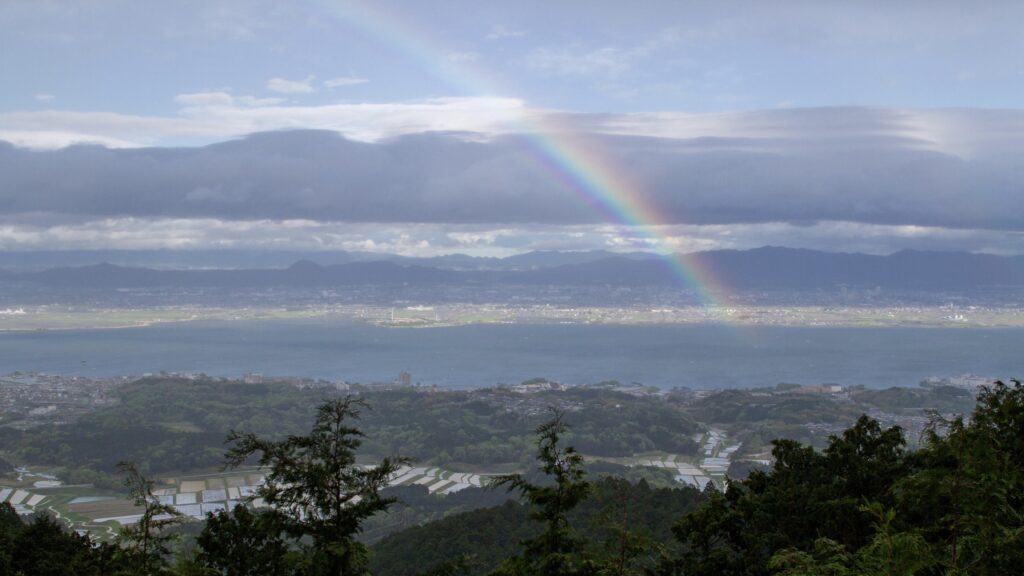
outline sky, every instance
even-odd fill
[[[6,0],[0,11],[0,249],[152,248],[244,248],[377,251],[423,256],[457,252],[498,257],[534,249],[691,251],[773,245],[878,253],[914,248],[1024,254],[1024,168],[1019,160],[1024,147],[1024,33],[1024,4],[1017,2],[600,2],[184,1],[175,2]]]

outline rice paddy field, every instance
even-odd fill
[[[143,512],[122,494],[85,485],[70,486],[61,484],[45,472],[33,472],[19,468],[18,477],[0,479],[0,502],[9,502],[20,513],[46,512],[65,523],[70,529],[88,533],[100,540],[114,539],[122,526],[135,524]],[[163,477],[154,480],[153,495],[163,504],[169,505],[188,518],[201,521],[207,515],[243,503],[262,508],[266,504],[255,494],[266,479],[261,469],[251,468],[214,473]],[[668,469],[673,472],[677,482],[702,488],[710,482],[721,483],[729,463],[729,458],[740,446],[729,445],[723,432],[714,430],[698,436],[704,448],[703,458],[698,461],[671,454],[646,454],[628,458],[607,458],[601,459],[623,465]],[[435,467],[403,466],[392,478],[390,486],[423,485],[430,494],[446,495],[473,487],[479,488],[488,485],[490,473],[458,472]]]

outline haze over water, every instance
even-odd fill
[[[87,375],[142,374],[164,370],[236,377],[251,371],[271,375],[339,379],[363,383],[390,381],[401,371],[411,372],[414,382],[464,388],[518,382],[538,376],[575,384],[614,380],[666,387],[754,387],[786,382],[805,384],[832,383],[873,387],[916,386],[923,377],[975,373],[982,376],[1009,378],[1024,375],[1020,352],[1024,347],[1024,329],[828,328],[754,327],[742,331],[723,325],[479,325],[424,329],[394,329],[354,323],[276,320],[158,325],[144,328],[0,333],[0,374],[18,370]]]

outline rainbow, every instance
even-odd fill
[[[649,202],[641,187],[631,180],[625,170],[576,131],[560,126],[554,114],[527,115],[523,122],[521,136],[536,160],[567,185],[589,205],[598,207],[605,217],[618,224],[628,227],[653,246],[662,248],[660,253],[672,274],[694,293],[702,304],[724,319],[731,312],[730,293],[707,266],[695,255],[675,253],[667,250],[668,238],[660,231],[668,227],[661,219],[659,210]],[[501,92],[489,88],[499,84],[487,72],[474,67],[472,62],[453,63],[447,56],[448,51],[439,46],[418,27],[395,11],[387,12],[363,2],[319,0],[327,13],[378,42],[389,46],[430,74],[465,96],[486,96]]]

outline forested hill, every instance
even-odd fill
[[[223,456],[225,436],[234,429],[275,436],[302,432],[319,401],[346,394],[331,388],[301,388],[285,383],[248,384],[210,379],[191,380],[153,377],[128,384],[117,390],[117,402],[68,423],[42,425],[23,432],[6,427],[0,428],[0,451],[24,462],[62,467],[74,482],[118,483],[112,477],[120,460],[131,460],[155,474],[219,467]],[[366,435],[364,453],[374,455],[402,453],[424,464],[463,468],[521,466],[532,454],[532,429],[552,404],[573,410],[573,441],[587,454],[598,456],[631,456],[634,452],[651,451],[696,455],[699,446],[692,437],[704,428],[679,406],[651,397],[639,398],[603,389],[579,388],[556,393],[524,395],[501,389],[431,393],[416,390],[362,391],[371,406],[359,422]]]
[[[528,506],[510,500],[503,505],[452,515],[441,520],[393,534],[371,547],[371,572],[379,576],[411,576],[446,566],[460,565],[466,574],[481,575],[490,573],[505,559],[517,553],[521,541],[538,536],[542,527],[529,519]],[[698,508],[708,497],[694,488],[653,488],[644,481],[632,483],[622,479],[606,477],[594,482],[589,498],[569,515],[569,521],[585,538],[587,554],[596,557],[615,556],[624,545],[662,546],[667,551],[678,549],[678,545],[672,534],[672,527],[678,519]]]
[[[853,426],[831,437],[822,451],[789,439],[773,442],[773,467],[727,485],[726,490],[654,489],[644,483],[588,477],[581,456],[566,441],[564,420],[576,417],[563,411],[537,428],[534,444],[541,476],[499,476],[498,480],[522,501],[456,515],[398,533],[377,543],[371,551],[354,538],[365,520],[396,503],[376,492],[397,462],[382,461],[377,467],[360,468],[352,456],[358,429],[323,425],[333,407],[346,408],[359,400],[327,401],[318,408],[317,423],[310,435],[276,442],[243,435],[234,437],[252,448],[271,455],[269,479],[286,472],[303,490],[292,493],[302,507],[253,510],[244,507],[209,515],[191,553],[179,555],[130,546],[96,545],[42,515],[25,525],[8,504],[0,505],[0,573],[49,575],[170,574],[265,574],[269,576],[463,574],[580,576],[586,574],[777,576],[1003,576],[1020,573],[1024,559],[1024,388],[1019,381],[983,388],[970,416],[932,417],[919,449],[909,450],[902,430],[863,416]],[[318,470],[343,479],[345,500],[358,493],[372,506],[317,507],[330,523],[307,513],[310,498],[320,505],[331,491],[316,490],[323,478]],[[155,514],[165,510],[136,472],[136,501]],[[129,544],[164,536],[160,531],[125,531],[124,541]],[[328,449],[311,459],[301,456],[306,447],[343,446],[340,461]],[[260,493],[269,498],[278,494],[274,484]]]
[[[884,427],[864,415],[854,426],[833,437],[822,452],[788,439],[774,442],[774,467],[729,485],[724,492],[710,490],[699,498],[694,492],[660,491],[608,481],[596,483],[590,497],[568,516],[567,524],[582,537],[562,553],[559,574],[604,573],[629,574],[762,576],[936,576],[943,575],[1002,576],[1019,573],[1024,561],[1024,396],[1024,386],[1015,382],[983,390],[971,417],[933,418],[919,450],[907,450],[902,429]],[[504,556],[498,575],[518,574],[514,568],[550,565],[553,557],[538,552],[542,522],[523,527],[525,511],[513,503],[502,507],[468,513],[394,535],[375,546],[374,566],[379,574],[404,575],[441,563],[452,573],[485,573]],[[672,523],[673,538],[666,540],[666,523]],[[511,543],[518,538],[530,543],[518,549]],[[697,510],[666,513],[700,503]],[[616,521],[624,510],[634,521]],[[534,509],[550,510],[542,502],[534,502]],[[409,557],[422,561],[415,568]]]

